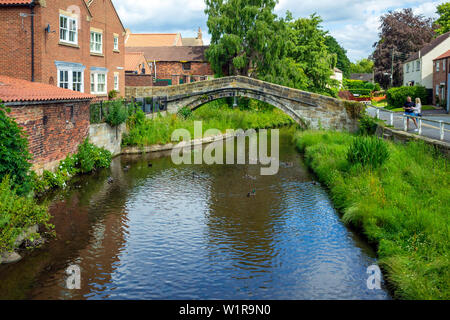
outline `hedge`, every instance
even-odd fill
[[[420,98],[422,102],[422,105],[428,104],[428,96],[427,89],[422,86],[404,86],[400,87],[392,88],[387,91],[387,101],[389,106],[397,108],[401,108],[405,104],[407,97],[411,97],[413,101],[417,98]]]

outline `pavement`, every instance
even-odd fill
[[[450,123],[450,115],[446,113],[442,110],[428,110],[423,112],[422,123],[422,136],[428,137],[433,139],[440,140],[440,124],[428,121],[427,120],[443,121],[444,122]],[[399,112],[394,114],[394,127],[399,130],[403,131],[403,113]],[[444,124],[444,141],[450,144],[450,124]],[[380,108],[380,116],[381,120],[385,120],[388,125],[390,118],[390,113],[384,111]],[[376,114],[376,108],[368,106],[367,110],[368,114],[374,118]],[[411,118],[409,122],[409,133],[417,133],[413,131],[416,128]]]

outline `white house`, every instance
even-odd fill
[[[433,89],[433,60],[445,52],[450,49],[450,31],[434,39],[419,51],[411,55],[403,64],[403,86],[409,86],[420,85],[425,87],[428,89]]]
[[[335,67],[333,71],[334,72],[333,75],[330,76],[330,78],[336,80],[340,83],[340,87],[342,88],[343,84],[343,72],[339,69]]]

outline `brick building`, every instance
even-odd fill
[[[18,79],[0,75],[0,99],[11,111],[10,115],[18,124],[24,128],[28,135],[29,149],[33,156],[33,169],[39,173],[43,170],[52,170],[69,154],[76,153],[78,145],[86,138],[89,132],[89,106],[94,96],[88,94],[60,88],[50,85]]]
[[[124,77],[124,49],[125,30],[111,0],[0,0],[0,20],[2,24],[0,31],[0,74],[31,81],[49,84],[81,92],[91,93],[100,99],[106,98],[109,91],[116,90],[124,95],[125,84]]]
[[[205,52],[208,46],[172,46],[168,47],[126,47],[127,53],[134,52],[143,52],[151,68],[151,73],[157,82],[164,81],[173,84],[179,84],[203,80],[213,77],[213,73],[209,63],[205,57]]]
[[[150,74],[151,69],[150,68],[144,55],[142,52],[127,52],[125,55],[125,73],[128,74]]]
[[[449,105],[450,99],[450,90],[449,86],[450,78],[450,49],[443,54],[433,60],[433,104],[436,105],[438,101],[440,106],[447,109],[447,111],[450,111]]]

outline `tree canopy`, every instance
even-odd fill
[[[389,86],[390,78],[384,74],[391,73],[391,67],[392,57],[394,57],[394,67],[393,82],[394,86],[398,86],[402,84],[403,71],[401,67],[403,62],[411,54],[416,52],[433,39],[434,33],[432,27],[432,18],[426,18],[422,15],[415,15],[411,9],[404,9],[401,11],[391,11],[380,18],[381,24],[379,36],[379,40],[374,45],[374,51],[372,57],[375,63],[375,80],[384,87]]]
[[[450,31],[450,2],[447,2],[437,6],[437,12],[436,12],[439,16],[439,17],[435,22],[437,29],[434,31],[438,34],[443,34]]]
[[[321,29],[321,18],[315,15],[308,18],[293,19],[289,11],[284,19],[279,17],[273,12],[277,1],[273,0],[205,0],[206,4],[205,12],[208,16],[207,24],[211,35],[210,48],[206,51],[206,56],[217,76],[242,75],[256,78],[300,89],[309,90],[315,92],[331,94],[330,88],[336,83],[330,77],[336,64],[336,55],[329,52],[326,43],[327,33]]]
[[[336,63],[336,67],[340,69],[343,73],[344,77],[348,78],[351,72],[351,63],[348,57],[347,56],[347,51],[339,44],[335,38],[328,34],[325,38],[325,43],[327,47],[329,52],[336,55],[337,62]]]
[[[374,63],[372,60],[368,59],[362,59],[355,62],[356,63],[351,63],[350,70],[351,73],[372,73],[374,68]]]

